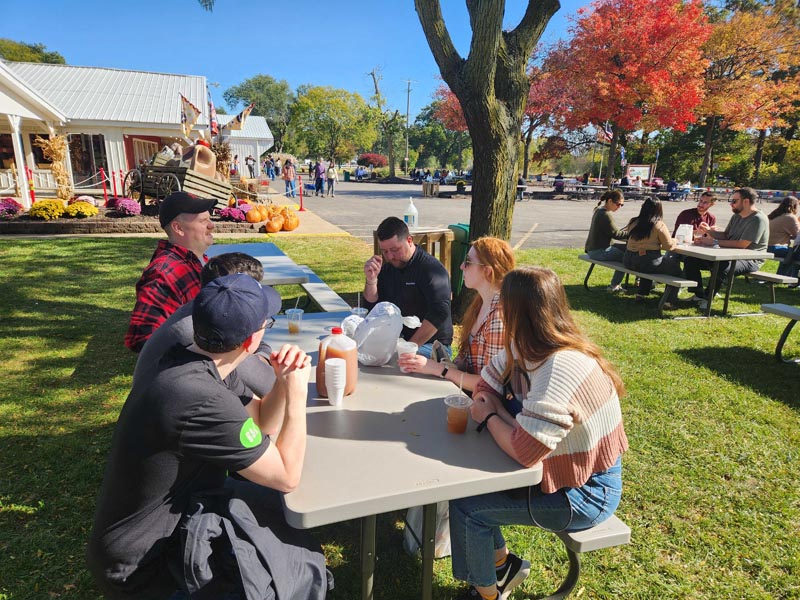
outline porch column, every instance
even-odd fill
[[[22,203],[25,209],[30,209],[31,205],[31,201],[26,174],[23,147],[20,133],[22,117],[8,114],[8,118],[12,129],[12,142],[14,151],[16,168]]]

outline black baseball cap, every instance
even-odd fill
[[[183,191],[179,191],[171,194],[165,198],[160,207],[159,212],[159,220],[162,228],[166,227],[174,218],[183,213],[196,214],[212,211],[218,202],[214,199],[200,198]]]
[[[279,312],[281,308],[281,297],[273,288],[261,285],[249,275],[238,273],[217,278],[204,286],[194,300],[192,315],[195,338],[201,340],[211,347],[236,347],[261,328],[265,321]]]

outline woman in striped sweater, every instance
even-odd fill
[[[621,498],[621,457],[628,445],[622,421],[619,399],[625,388],[613,366],[602,355],[598,347],[582,334],[572,318],[563,285],[552,270],[527,266],[508,273],[501,288],[500,301],[506,333],[504,348],[482,371],[471,410],[480,432],[485,428],[508,455],[527,467],[542,463],[542,482],[532,487],[456,500],[449,503],[454,576],[471,584],[465,598],[504,599],[527,577],[531,564],[508,551],[499,526],[514,524],[535,525],[552,531],[579,530],[593,527],[613,514]]]

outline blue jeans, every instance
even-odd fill
[[[542,494],[539,486],[489,494],[450,501],[450,528],[452,551],[452,567],[454,577],[477,586],[491,586],[496,584],[496,575],[494,563],[494,552],[506,546],[500,525],[534,525],[552,531],[574,531],[591,528],[611,516],[620,502],[622,486],[621,456],[613,466],[604,472],[595,474],[580,488],[565,488],[550,494]]]
[[[289,180],[285,180],[285,196],[294,198],[296,193],[295,190],[295,186],[294,181]]]
[[[610,246],[606,248],[590,250],[585,253],[594,260],[607,261],[613,261],[622,262],[625,253],[619,248],[615,246]],[[620,284],[624,277],[624,273],[621,271],[614,271],[611,282],[611,286],[613,287]]]
[[[421,355],[429,359],[431,358],[432,354],[433,343],[427,343],[423,345],[418,347],[417,354]],[[447,352],[448,357],[452,359],[452,354],[451,347],[446,345],[442,344],[442,348]]]

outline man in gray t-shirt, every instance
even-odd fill
[[[766,250],[769,234],[769,224],[767,216],[755,208],[757,193],[752,187],[735,189],[729,202],[734,214],[723,232],[718,231],[703,223],[699,223],[699,228],[705,234],[695,242],[701,245],[711,246],[716,241],[720,247],[756,250]],[[709,262],[687,256],[684,262],[684,269],[686,277],[697,282],[697,286],[692,290],[695,295],[691,300],[700,302],[700,308],[706,308],[706,298],[713,297],[729,277],[756,271],[762,266],[764,260],[738,260],[719,263],[719,274],[713,290],[703,290],[701,270],[710,270],[713,265]]]

